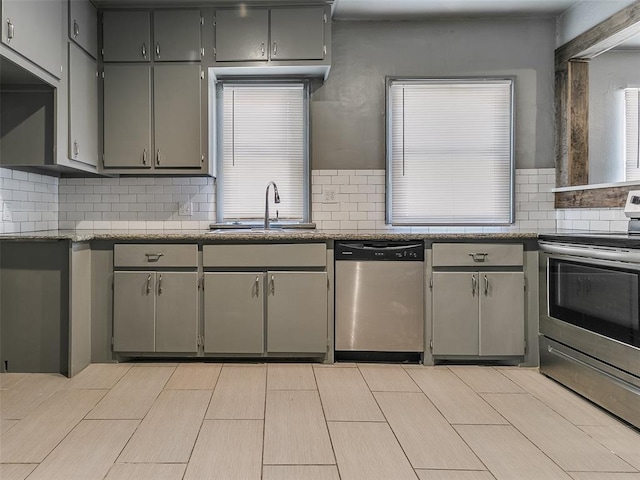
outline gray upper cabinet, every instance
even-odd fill
[[[151,74],[150,67],[143,65],[104,65],[104,107],[103,111],[104,147],[104,167],[126,167],[149,168],[152,162],[151,143]]]
[[[244,61],[264,61],[268,60],[269,40],[269,10],[248,8],[243,10],[237,9],[224,9],[216,11],[215,45],[216,49],[215,57],[217,62]]]
[[[201,15],[199,10],[171,10],[169,11],[154,11],[154,30],[154,58],[155,62],[174,61],[201,61]]]
[[[155,168],[197,168],[201,166],[201,133],[200,65],[160,65],[156,64],[154,68],[154,100],[155,138]]]
[[[93,58],[97,58],[97,42],[98,38],[97,27],[97,8],[88,0],[69,0],[69,38],[91,55]]]
[[[272,61],[299,60],[323,60],[325,53],[324,30],[324,7],[310,7],[308,8],[271,8],[270,17],[271,34],[270,57]]]
[[[93,166],[98,166],[98,82],[96,61],[73,43],[69,43],[69,133],[68,158]]]
[[[148,62],[150,59],[152,46],[151,45],[150,12],[132,11],[104,11],[103,16],[103,61],[108,62]]]
[[[327,305],[328,285],[326,272],[267,272],[267,293],[268,297],[267,324],[267,352],[274,353],[322,353],[327,351]]]
[[[63,71],[63,60],[65,53],[63,42],[65,28],[63,22],[66,3],[61,0],[2,0],[2,43],[19,53],[57,78],[61,78]]]

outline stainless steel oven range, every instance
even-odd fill
[[[610,242],[600,242],[611,246],[594,245],[593,240],[583,243],[542,239],[540,243],[541,295],[540,312],[540,371],[615,414],[640,429],[640,248],[630,248]]]

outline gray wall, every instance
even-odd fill
[[[554,166],[553,108],[555,25],[553,19],[474,19],[421,22],[355,22],[337,21],[333,23],[332,66],[328,80],[312,93],[311,113],[312,169],[383,169],[385,165],[385,76],[450,76],[507,75],[516,77],[516,168],[546,168]]]
[[[627,87],[640,87],[640,51],[610,51],[591,60],[589,68],[589,183],[606,183],[624,181],[624,94],[623,89]]]

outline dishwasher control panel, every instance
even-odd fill
[[[369,241],[365,242],[357,241],[344,241],[335,243],[335,261],[347,260],[368,261],[424,261],[424,241],[419,241],[402,242],[394,241]]]

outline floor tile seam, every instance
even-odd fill
[[[6,388],[4,388],[0,387],[0,391],[7,391],[13,388],[17,385],[24,381],[27,378],[26,373],[25,375],[12,385]]]
[[[332,436],[329,427],[329,423],[327,419],[325,408],[320,388],[317,380],[316,373],[316,369],[312,366],[312,372],[315,384],[318,392],[318,396],[321,406],[322,414],[329,439],[330,444],[333,457],[336,463],[336,470],[338,471],[338,475],[339,479],[342,479],[342,474],[340,471],[340,467],[338,464],[337,457]]]
[[[612,426],[606,425],[576,425],[577,427],[592,439],[601,445],[612,453],[620,458],[624,461],[632,466],[632,468],[636,468],[634,464],[632,464],[620,455],[611,449],[604,443],[583,429],[582,427],[592,427],[609,428]],[[640,468],[637,468],[636,471],[640,472]],[[631,428],[630,426],[626,428]],[[625,426],[627,425],[622,425]]]
[[[501,392],[503,391],[495,392],[482,392],[478,391],[471,385],[464,380],[461,376],[456,373],[456,369],[446,368],[451,372],[473,391],[477,394],[480,395],[484,393],[493,394],[509,394],[528,393],[522,389],[522,387],[515,383],[515,382],[505,375],[503,375],[508,381],[512,383],[517,387],[524,391],[520,392]],[[481,368],[487,368],[493,371],[498,372],[495,368],[488,366],[490,367],[478,367]]]
[[[334,462],[335,463],[280,463],[276,464],[272,463],[263,463],[263,466],[272,467],[304,467],[315,466],[319,467],[328,466],[335,466],[338,464]]]
[[[262,479],[264,475],[264,464],[265,448],[266,430],[267,408],[267,398],[268,376],[268,366],[265,370],[264,381],[264,389],[263,391],[264,395],[263,410],[262,433],[262,439],[260,463],[260,478]]]
[[[554,409],[545,402],[539,398],[535,396],[530,393],[528,393],[530,396],[555,413],[565,420],[568,423],[586,435],[596,443],[596,444],[601,446],[621,461],[636,471],[635,467],[628,462],[596,439],[591,436],[586,432],[578,425],[572,422],[567,418]],[[529,438],[526,434],[510,422],[509,423],[516,429],[532,443],[533,443],[537,446],[533,440]],[[548,457],[551,455],[547,455]]]
[[[567,471],[562,467],[558,461],[551,457],[551,455],[546,452],[535,442],[527,435],[515,425],[510,422],[504,427],[509,426],[516,430],[518,433],[532,445],[545,457],[555,465],[562,471],[566,473]],[[485,425],[488,426],[504,426],[502,425]],[[475,451],[473,452],[477,455]]]

